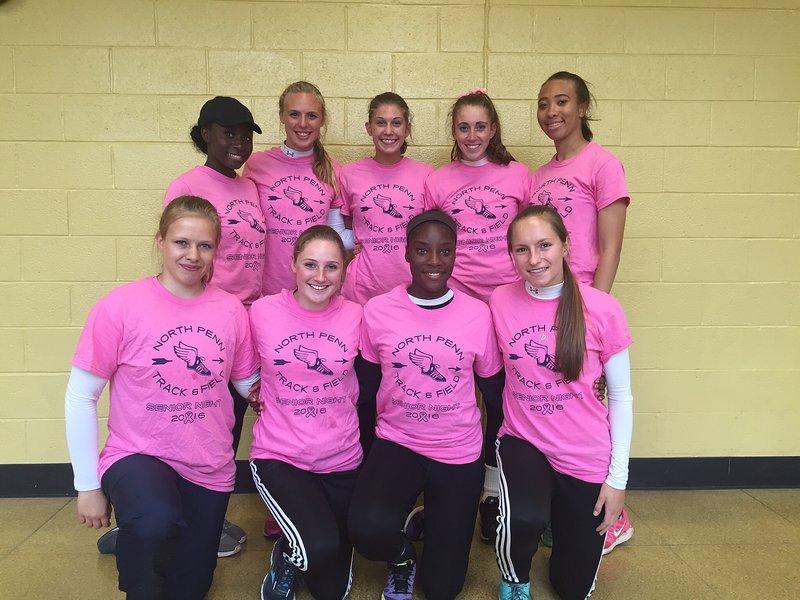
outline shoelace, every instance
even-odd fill
[[[511,600],[529,600],[530,596],[526,591],[523,586],[520,585],[516,586],[512,586],[512,593]]]
[[[288,562],[285,562],[283,571],[281,573],[275,585],[275,589],[284,595],[288,595],[293,588],[296,575],[296,568]]]
[[[399,565],[394,565],[390,572],[390,575],[394,591],[399,592],[410,592],[410,582],[412,570],[409,562]]]

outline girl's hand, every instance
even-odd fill
[[[624,506],[625,490],[619,490],[612,487],[603,482],[593,513],[597,517],[604,507],[605,511],[603,522],[595,529],[600,535],[604,535],[610,526],[614,524],[619,517]]]
[[[261,410],[260,395],[261,380],[259,379],[250,387],[248,396],[247,401],[249,405],[253,410],[256,414],[260,414]]]
[[[593,392],[594,390],[595,397],[598,401],[602,402],[605,398],[607,388],[606,383],[605,377],[606,376],[602,375],[594,381]]]
[[[108,527],[110,523],[110,507],[109,503],[101,489],[78,492],[77,507],[78,518],[79,522],[87,527],[97,529],[104,527]]]

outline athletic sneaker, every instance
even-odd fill
[[[479,503],[480,526],[480,536],[482,541],[493,545],[495,542],[499,520],[499,498],[495,496],[488,496]]]
[[[416,572],[416,562],[410,559],[400,564],[388,563],[388,572],[387,581],[382,596],[382,600],[412,600],[413,590]]]
[[[223,525],[222,531],[230,537],[235,540],[242,545],[246,541],[247,537],[246,532],[242,528],[235,524],[227,520],[224,520]]]
[[[282,532],[277,522],[274,518],[271,513],[268,513],[264,523],[263,532],[264,537],[268,539],[277,539],[281,536]]]
[[[604,546],[602,554],[605,555],[611,552],[617,546],[628,541],[632,538],[634,531],[629,519],[627,511],[623,508],[618,520],[610,527],[606,535]]]
[[[107,555],[116,554],[116,548],[119,529],[118,527],[113,527],[101,536],[97,541],[97,548],[99,553]]]
[[[545,527],[540,537],[541,542],[545,547],[552,548],[553,544],[553,538],[552,527],[551,522],[548,522]]]
[[[411,541],[419,541],[424,539],[424,505],[414,508],[409,514],[405,522],[404,529],[407,538]]]
[[[232,556],[240,552],[242,547],[240,543],[223,530],[220,536],[220,540],[217,554],[220,558]]]
[[[530,582],[524,583],[512,583],[501,579],[499,590],[499,600],[531,600],[530,591]]]
[[[270,568],[263,581],[261,587],[261,600],[294,600],[295,596],[295,589],[297,585],[299,572],[297,568],[287,560],[281,548],[283,544],[283,539],[279,538],[274,545],[271,554],[271,563]]]

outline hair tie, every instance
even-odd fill
[[[481,87],[478,87],[471,89],[459,95],[459,98],[462,98],[466,96],[477,94],[481,94],[488,95],[487,90],[486,88]]]

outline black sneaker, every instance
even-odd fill
[[[295,590],[299,582],[299,571],[293,564],[289,562],[282,551],[283,539],[281,538],[274,544],[271,555],[271,563],[270,568],[262,583],[260,596],[262,600],[294,600],[295,596]]]
[[[119,527],[113,527],[101,536],[97,541],[97,548],[100,554],[111,555],[116,554],[117,539],[119,530]]]
[[[488,496],[479,503],[480,527],[480,536],[482,541],[489,544],[494,544],[496,538],[499,521],[499,498],[495,496]]]

